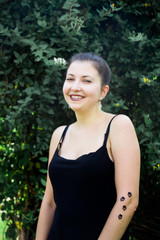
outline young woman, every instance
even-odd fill
[[[125,115],[116,115],[105,112],[101,110],[101,100],[106,97],[109,90],[110,74],[110,70],[104,59],[92,53],[80,53],[71,58],[63,88],[64,97],[68,105],[75,113],[77,121],[69,126],[62,126],[56,129],[53,134],[50,145],[48,169],[47,184],[41,207],[36,236],[36,240],[112,240],[129,239],[127,227],[138,205],[139,191],[140,159],[140,150],[135,131],[131,120]]]

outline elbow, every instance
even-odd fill
[[[118,201],[117,202],[117,203],[120,207],[121,209],[125,210],[125,213],[126,211],[129,215],[133,216],[136,211],[138,207],[139,202],[138,198],[134,198],[132,199],[123,201],[123,203]],[[122,208],[125,207],[125,209]]]
[[[139,203],[138,199],[134,199],[129,203],[129,207],[131,214],[134,214],[136,211],[138,207]]]
[[[56,207],[56,206],[55,202],[53,198],[49,198],[45,193],[42,201],[42,205],[46,205],[45,206],[50,208],[51,209],[55,209]]]

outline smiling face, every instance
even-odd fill
[[[91,62],[87,61],[74,61],[69,67],[67,72],[66,79],[64,83],[63,90],[64,97],[66,101],[72,110],[76,112],[77,111],[84,111],[99,107],[99,102],[100,98],[103,98],[107,94],[106,89],[107,86],[102,87],[101,80],[101,79],[98,72]]]

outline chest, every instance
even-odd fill
[[[59,153],[60,156],[70,159],[76,159],[81,156],[85,154],[88,154],[92,152],[96,152],[97,150],[103,146],[104,142],[104,138],[105,136],[104,131],[99,131],[101,132],[95,131],[94,131],[86,133],[84,132],[77,134],[67,134],[64,139]]]

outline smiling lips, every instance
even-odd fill
[[[79,101],[83,99],[85,97],[78,95],[70,95],[71,100],[74,101]]]

